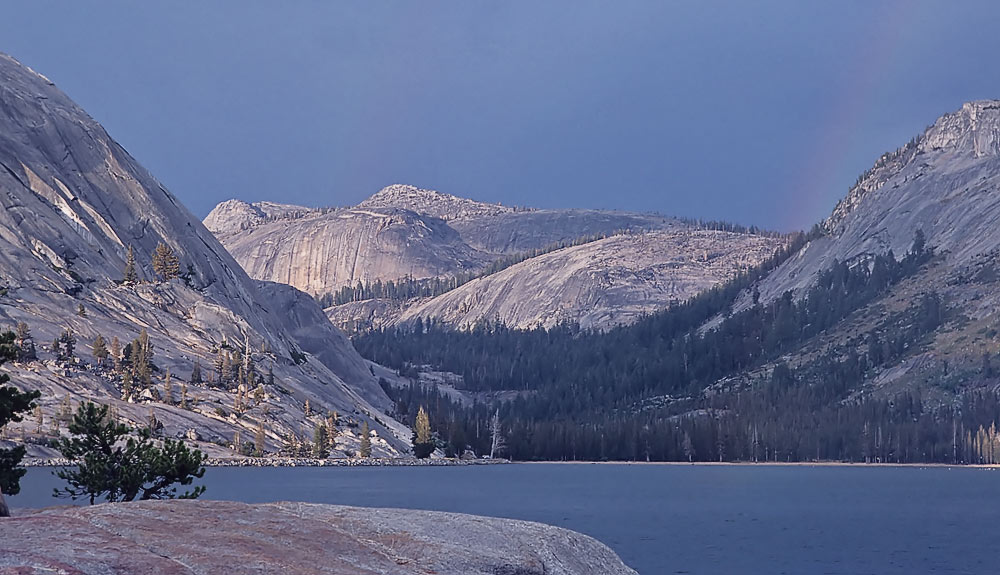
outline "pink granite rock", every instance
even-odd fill
[[[210,501],[165,501],[76,507],[51,508],[0,521],[0,575],[55,573],[78,574],[221,574],[225,573],[371,575],[381,574],[498,575],[635,575],[610,549],[593,539],[568,530],[535,523],[448,513],[391,509],[371,509],[299,503],[248,504]]]

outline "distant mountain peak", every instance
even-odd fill
[[[494,215],[513,212],[514,208],[459,197],[432,190],[418,188],[412,185],[394,184],[382,189],[359,204],[357,208],[400,208],[447,220]]]
[[[958,110],[941,116],[920,135],[895,151],[883,154],[868,171],[861,174],[846,196],[839,202],[825,224],[827,230],[838,234],[848,216],[860,206],[864,198],[883,187],[887,182],[894,181],[920,157],[919,163],[944,171],[965,169],[968,163],[992,157],[1000,157],[1000,100],[978,100],[964,103]],[[911,177],[920,178],[924,170],[911,168],[918,171]],[[894,182],[893,188],[899,188],[904,182]]]
[[[1000,100],[979,100],[965,103],[959,110],[940,117],[925,133],[921,139],[921,149],[927,151],[942,149],[960,153],[968,153],[977,158],[1000,155]]]
[[[306,207],[265,201],[250,203],[237,199],[230,199],[219,203],[206,217],[203,222],[208,229],[218,236],[224,236],[255,227],[271,219],[304,214],[314,210]]]

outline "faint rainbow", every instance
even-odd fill
[[[842,82],[839,96],[834,107],[826,110],[816,110],[827,118],[825,131],[810,147],[812,154],[802,165],[795,179],[796,200],[787,204],[789,211],[781,219],[787,227],[809,227],[827,217],[836,201],[845,196],[850,186],[854,185],[854,175],[847,182],[841,179],[845,167],[854,156],[850,153],[856,141],[856,135],[877,118],[880,111],[877,104],[884,101],[883,94],[887,91],[886,76],[897,68],[908,28],[919,16],[920,4],[906,0],[897,1],[880,5],[875,21],[879,27],[873,35],[873,41],[866,43],[855,43],[845,50],[845,56],[861,63],[860,73],[848,81]],[[858,168],[859,174],[870,166]],[[872,165],[877,156],[870,159]]]

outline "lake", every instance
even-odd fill
[[[926,573],[985,574],[999,571],[995,548],[1000,519],[1000,473],[992,469],[837,466],[574,464],[519,464],[463,467],[284,468],[211,468],[206,472],[207,498],[255,502],[290,500],[351,505],[412,508],[460,512],[539,521],[580,531],[603,541],[641,574],[910,574]],[[32,468],[22,481],[22,494],[8,499],[13,509],[65,503],[51,497],[52,488],[60,484],[47,468]]]

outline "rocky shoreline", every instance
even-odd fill
[[[327,459],[286,457],[274,457],[254,458],[207,458],[204,463],[204,467],[404,467],[430,466],[435,467],[479,465],[494,465],[511,464],[508,459],[471,459],[467,460],[451,459],[381,458],[331,458]],[[22,464],[26,467],[65,467],[74,465],[69,460],[58,458],[25,458]]]

